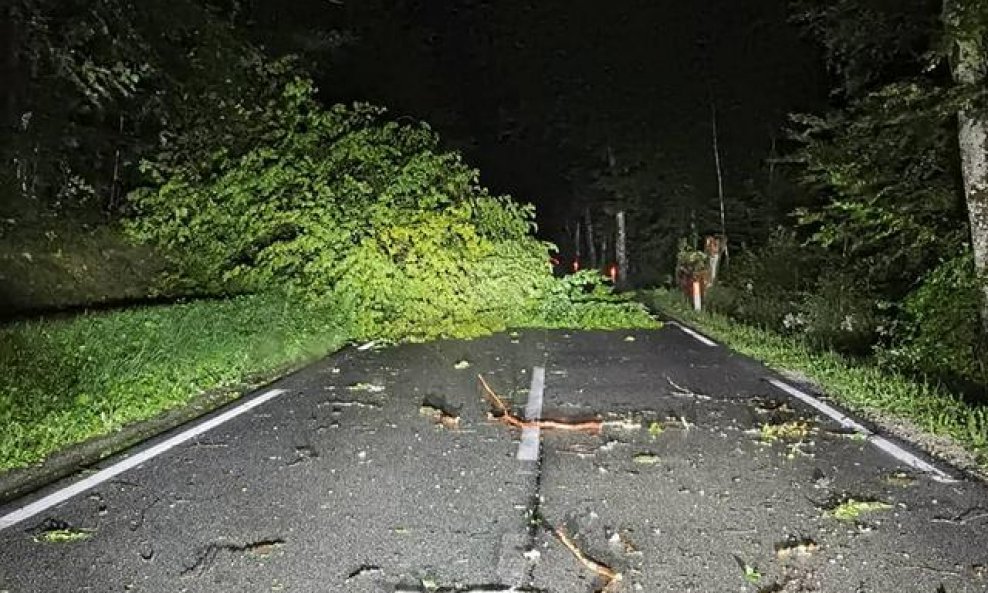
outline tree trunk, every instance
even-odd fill
[[[980,102],[962,109],[958,114],[958,138],[962,164],[963,184],[970,225],[971,241],[977,275],[982,280],[982,324],[984,332],[988,334],[988,108]],[[947,26],[955,30],[955,43],[953,72],[956,82],[972,89],[984,88],[988,79],[988,62],[984,32],[971,23],[960,22],[966,11],[958,5],[961,0],[947,0],[944,5]],[[972,26],[975,31],[965,31],[965,26]]]
[[[582,264],[581,260],[582,252],[581,227],[582,225],[579,219],[576,222],[574,233],[574,261]]]
[[[622,210],[616,213],[616,240],[615,245],[617,272],[615,283],[619,289],[625,288],[627,284],[628,264],[626,246],[626,235],[625,212]]]
[[[594,238],[593,225],[590,209],[588,207],[585,211],[586,237],[588,248],[589,263],[591,267],[599,267],[597,256],[597,250]]]
[[[717,115],[715,104],[711,95],[710,105],[711,111],[712,137],[712,145],[715,162],[717,178],[720,222],[721,240],[721,251],[726,259],[728,259],[727,244],[726,221],[724,189],[722,169],[719,146],[719,141]]]

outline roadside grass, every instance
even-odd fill
[[[861,361],[855,361],[834,352],[816,350],[797,337],[785,336],[741,323],[719,314],[693,311],[684,298],[677,292],[660,289],[640,292],[638,296],[641,301],[658,310],[665,311],[692,324],[737,351],[762,361],[777,370],[797,371],[819,385],[826,393],[850,408],[872,418],[889,417],[904,420],[931,434],[948,436],[973,454],[981,469],[988,469],[988,406],[970,403],[934,384],[912,379]]]
[[[221,301],[203,301],[78,316],[68,319],[17,322],[0,328],[0,466],[1,471],[30,465],[67,446],[116,431],[124,425],[146,419],[186,403],[206,391],[229,389],[232,397],[237,388],[266,378],[339,348],[349,337],[348,325],[336,313],[294,305],[279,295],[252,295]]]

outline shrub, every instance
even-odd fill
[[[654,325],[642,304],[632,301],[632,295],[622,296],[614,293],[605,277],[596,270],[583,270],[553,281],[547,288],[546,293],[531,320],[523,325],[532,324],[545,327],[577,327],[587,329],[609,329],[621,327],[653,327]]]
[[[982,384],[988,383],[988,341],[984,336],[980,319],[981,296],[971,254],[967,252],[943,263],[931,272],[919,287],[906,298],[903,304],[905,319],[891,347],[879,351],[879,355],[883,362],[898,368],[917,370],[937,376],[952,375]]]
[[[818,248],[801,245],[791,232],[780,229],[773,233],[768,242],[762,247],[750,250],[735,259],[722,277],[721,285],[711,292],[712,308],[750,323],[779,331],[795,331],[801,329],[804,321],[800,316],[799,304],[806,292],[812,288],[819,273],[821,259]]]
[[[870,353],[878,335],[879,318],[876,314],[876,300],[860,288],[860,279],[838,272],[829,272],[821,276],[814,290],[807,294],[800,307],[803,330],[811,345],[825,349],[830,348],[850,354],[863,355]]]
[[[127,226],[133,238],[153,244],[169,257],[174,271],[167,282],[196,287],[199,291],[230,293],[263,291],[276,286],[305,301],[333,304],[349,312],[357,337],[398,339],[477,335],[532,320],[544,298],[560,297],[548,265],[550,245],[534,239],[534,208],[491,195],[478,184],[478,172],[464,164],[458,154],[440,150],[438,137],[424,124],[400,124],[385,120],[383,109],[362,105],[324,109],[315,104],[311,83],[297,79],[257,117],[252,127],[258,143],[237,155],[220,146],[175,164],[170,155],[144,168],[158,184],[131,195],[136,215]]]

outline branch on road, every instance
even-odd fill
[[[587,556],[568,536],[562,528],[554,528],[547,526],[549,530],[573,555],[582,565],[596,573],[603,580],[604,585],[600,592],[607,593],[614,591],[622,579],[622,575],[609,567]]]
[[[490,416],[506,424],[520,429],[529,428],[536,428],[552,430],[576,431],[597,434],[602,432],[603,423],[599,420],[577,421],[572,422],[540,419],[536,420],[523,420],[513,413],[505,402],[490,386],[481,374],[477,376],[483,389],[487,400],[493,405],[494,411]]]

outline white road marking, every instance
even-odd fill
[[[531,382],[525,413],[527,421],[536,421],[541,418],[545,380],[545,367],[534,367]],[[523,428],[517,458],[522,461],[535,461],[539,458],[540,438],[540,429],[536,426]]]
[[[109,480],[126,471],[140,465],[157,456],[285,393],[284,389],[272,389],[202,423],[192,427],[153,446],[139,452],[66,487],[0,517],[0,530],[11,527],[94,487]]]
[[[784,382],[769,378],[768,383],[796,398],[838,422],[842,427],[852,430],[863,435],[876,447],[908,466],[927,474],[936,481],[943,482],[953,482],[957,481],[948,474],[889,440],[875,433],[856,421],[824,402]]]
[[[668,323],[674,326],[703,344],[709,347],[714,347],[718,345],[717,343],[711,340],[689,328],[673,321]]]

